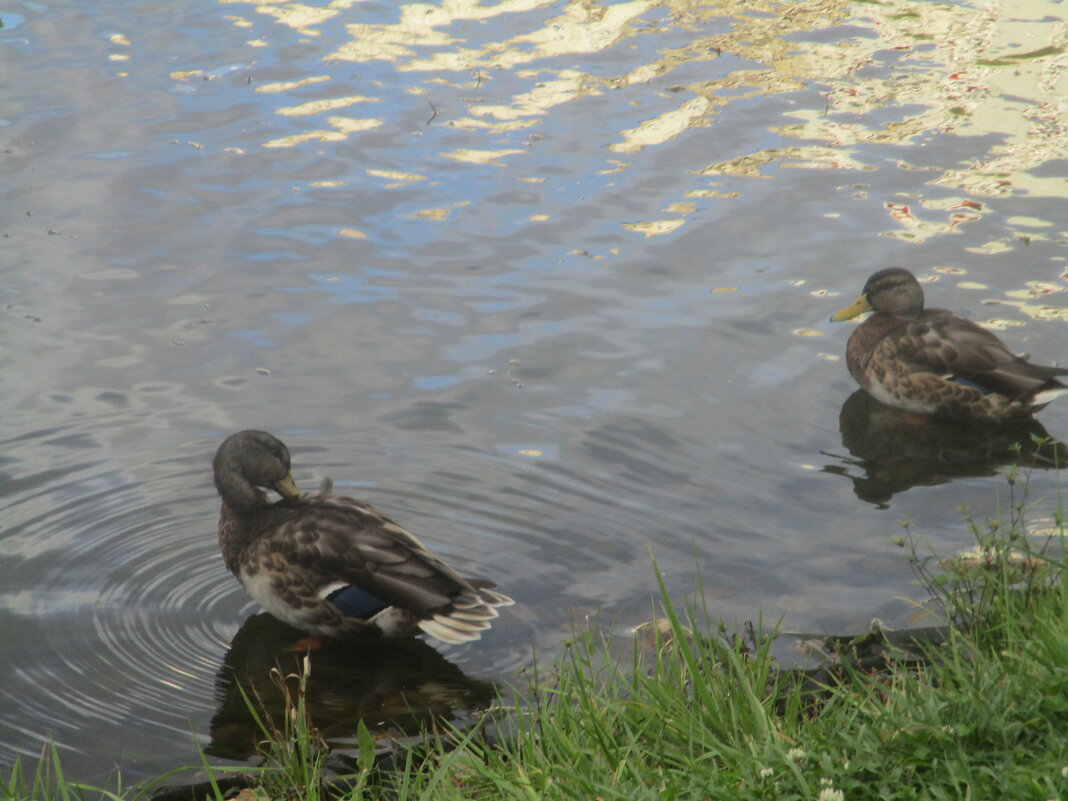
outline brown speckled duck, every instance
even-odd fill
[[[214,481],[222,500],[218,539],[225,563],[252,597],[277,618],[304,631],[334,639],[351,639],[369,636],[409,636],[422,632],[449,644],[478,640],[482,631],[489,629],[499,607],[511,605],[513,600],[492,590],[489,581],[465,578],[439,560],[406,530],[368,503],[332,494],[329,479],[317,495],[302,495],[292,478],[288,448],[273,435],[250,429],[226,438],[214,458]],[[264,490],[271,489],[283,497],[272,503]]]
[[[1017,356],[993,333],[950,311],[942,309],[925,309],[922,287],[908,270],[888,267],[871,275],[857,301],[830,317],[835,322],[851,319],[867,311],[875,312],[852,333],[848,341],[846,358],[850,373],[863,389],[881,402],[900,409],[939,416],[1002,420],[1030,415],[1060,395],[1068,393],[1068,387],[1056,377],[1068,374],[1066,369],[1031,364],[1026,357]]]

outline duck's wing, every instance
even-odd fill
[[[290,514],[262,544],[282,557],[291,569],[322,598],[347,585],[358,586],[382,600],[386,605],[413,611],[433,609],[447,605],[460,594],[473,589],[466,580],[427,550],[417,539],[389,517],[369,504],[349,498],[324,493],[290,504]]]
[[[973,383],[986,392],[996,392],[1012,398],[1026,396],[1047,387],[1060,385],[1054,377],[1068,374],[1065,369],[1035,365],[1011,352],[997,336],[969,320],[946,310],[932,309],[925,312],[919,319],[909,322],[896,343],[899,356],[914,370],[934,373],[945,378]]]

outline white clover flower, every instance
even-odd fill
[[[791,761],[798,761],[802,759],[806,756],[806,752],[801,747],[790,748],[787,755]]]
[[[774,769],[770,767],[765,767],[760,769],[759,774],[760,778],[767,778],[774,774]]]
[[[825,787],[820,792],[817,801],[844,801],[844,795],[842,791],[831,787]]]

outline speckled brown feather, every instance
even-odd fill
[[[470,588],[466,580],[435,557],[410,534],[383,513],[366,504],[340,495],[281,501],[273,506],[270,524],[245,552],[251,561],[281,560],[290,574],[299,574],[314,592],[339,581],[355,584],[368,590],[389,604],[412,610],[431,609],[447,605],[454,596]]]

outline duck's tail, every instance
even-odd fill
[[[512,599],[485,586],[476,586],[484,582],[471,581],[471,590],[466,590],[456,597],[448,607],[418,622],[418,627],[425,633],[434,638],[446,643],[455,644],[478,640],[481,636],[481,632],[490,629],[492,620],[498,617],[497,608],[515,604]]]
[[[1042,390],[1033,395],[1028,402],[1028,405],[1036,409],[1043,407],[1059,397],[1068,394],[1068,387],[1061,385]]]

